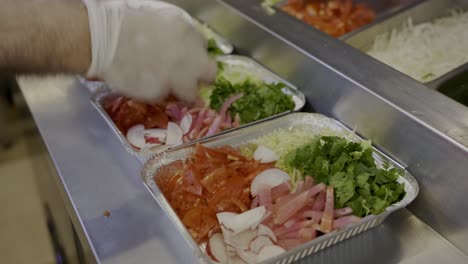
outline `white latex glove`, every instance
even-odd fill
[[[216,77],[216,63],[208,55],[206,48],[206,40],[194,26],[191,17],[183,10],[173,5],[161,1],[139,0],[84,0],[87,7],[90,24],[92,47],[92,63],[87,74],[88,78],[98,78],[105,81],[111,89],[128,96],[149,101],[159,100],[171,93],[183,100],[193,101],[198,93],[198,85],[199,81],[210,82]]]

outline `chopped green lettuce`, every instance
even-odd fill
[[[215,87],[210,97],[210,107],[216,110],[219,110],[225,101],[230,97],[236,94],[243,93],[244,96],[239,99],[232,104],[229,110],[234,117],[239,113],[241,124],[245,124],[249,123],[284,112],[289,111],[294,109],[295,105],[291,97],[283,93],[281,89],[285,87],[285,85],[281,83],[273,84],[268,84],[262,81],[258,82],[247,79],[245,81],[237,83],[232,83],[222,76],[218,76],[214,86]]]
[[[362,144],[349,141],[343,138],[332,136],[316,136],[305,145],[291,151],[285,155],[284,160],[286,170],[290,173],[294,173],[297,177],[302,178],[307,175],[313,176],[316,182],[321,182],[335,187],[335,202],[337,209],[348,206],[352,208],[355,214],[359,216],[365,216],[369,214],[379,214],[383,212],[385,208],[401,199],[405,193],[403,184],[396,182],[401,173],[398,168],[390,168],[387,164],[381,169],[377,167],[374,159],[372,155],[372,150],[367,143]]]

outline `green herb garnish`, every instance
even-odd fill
[[[222,76],[219,75],[214,85],[214,88],[210,96],[210,107],[215,110],[219,111],[225,101],[233,95],[243,93],[244,96],[233,103],[229,110],[234,118],[239,113],[241,124],[246,124],[255,121],[294,109],[295,105],[291,96],[284,94],[282,90],[285,86],[283,83],[272,84],[268,84],[262,81],[255,81],[248,79],[242,82],[236,83],[231,82]]]
[[[213,38],[209,38],[211,39],[208,39],[207,46],[208,53],[213,56],[217,56],[225,54],[224,53],[218,46],[216,42]]]
[[[363,217],[370,214],[380,214],[390,205],[402,199],[405,193],[403,184],[396,182],[401,172],[398,168],[391,168],[386,164],[383,169],[377,168],[372,153],[372,148],[367,144],[358,143],[347,140],[343,138],[330,136],[317,136],[311,141],[305,145],[290,152],[284,157],[286,166],[288,167],[289,173],[301,178],[307,175],[313,176],[316,182],[321,182],[335,187],[335,206],[338,208],[349,206],[353,209],[353,214]]]

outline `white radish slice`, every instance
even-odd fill
[[[229,257],[228,262],[230,264],[246,264],[246,262],[241,259],[238,255],[234,255]]]
[[[281,254],[285,252],[286,251],[282,248],[278,246],[274,245],[269,245],[262,248],[257,255],[256,260],[257,263],[260,262],[264,261],[271,258]]]
[[[183,143],[182,139],[183,135],[183,133],[180,127],[176,124],[172,122],[169,122],[168,125],[167,129],[166,144],[169,145],[178,145]]]
[[[215,260],[221,263],[226,263],[228,260],[228,256],[226,247],[223,236],[221,233],[216,233],[209,238],[208,246],[211,253]]]
[[[187,113],[182,119],[180,123],[180,127],[184,135],[188,133],[190,130],[192,124],[193,118],[191,114]]]
[[[255,228],[262,222],[267,212],[264,206],[261,206],[256,208],[234,216],[230,217],[221,216],[221,219],[217,218],[220,224],[230,231],[232,231],[234,235],[238,234],[244,231]]]
[[[276,243],[277,242],[277,238],[273,231],[267,226],[262,224],[260,224],[258,228],[258,236],[265,236],[269,237],[272,241]]]
[[[140,149],[144,148],[146,144],[146,140],[145,140],[143,132],[145,127],[144,126],[144,125],[139,124],[141,125],[136,125],[130,128],[127,132],[127,138],[130,144]]]
[[[254,230],[248,230],[233,236],[227,236],[224,238],[224,242],[229,245],[233,247],[237,250],[248,250],[250,242],[256,237],[257,237],[257,231],[256,229]]]
[[[259,146],[258,146],[253,155],[254,159],[259,161],[263,163],[267,163],[271,162],[276,161],[279,159],[279,156],[272,150],[262,145],[261,145]]]
[[[249,245],[249,249],[250,251],[256,253],[254,254],[258,254],[263,247],[271,245],[274,245],[273,241],[267,236],[258,236],[252,240]]]
[[[219,222],[220,223],[222,223],[227,220],[239,214],[231,212],[221,212],[216,215]]]
[[[249,264],[254,264],[256,260],[256,253],[246,250],[238,250],[237,253],[240,258],[244,261]]]
[[[261,185],[264,184],[270,186],[270,188],[273,188],[281,184],[290,180],[290,175],[282,170],[275,168],[272,169],[268,169],[262,172],[256,176],[252,182],[251,187],[251,193],[253,197],[257,196],[259,192]]]
[[[160,140],[162,142],[164,142],[166,138],[166,133],[167,133],[166,129],[145,129],[143,132],[144,135],[151,138],[156,138]]]

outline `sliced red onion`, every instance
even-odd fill
[[[223,116],[219,115],[217,116],[216,116],[208,130],[208,132],[206,134],[207,138],[209,136],[211,136],[218,132],[220,126],[222,122],[222,117]]]
[[[333,230],[341,228],[351,224],[356,224],[361,223],[362,219],[360,217],[352,215],[347,215],[349,216],[345,216],[335,219],[333,222]]]
[[[332,231],[334,216],[333,218],[334,208],[334,190],[332,186],[328,186],[326,190],[326,199],[324,212],[321,220],[322,232],[327,233]]]
[[[352,214],[353,210],[352,208],[348,207],[343,207],[345,208],[335,209],[334,212],[334,218],[338,218],[344,216]]]
[[[239,94],[234,95],[230,97],[223,103],[222,107],[221,107],[219,112],[222,118],[222,122],[224,122],[226,118],[226,114],[231,105],[237,100],[243,97],[243,93],[239,93]]]
[[[271,188],[269,185],[265,184],[261,184],[259,187],[258,200],[259,206],[265,206],[266,210],[271,211],[272,209],[271,189]]]
[[[309,195],[309,191],[304,191],[304,192],[298,195],[289,201],[279,206],[275,212],[274,219],[274,223],[277,224],[282,224],[288,220],[296,214],[303,208],[306,206],[307,200]]]

